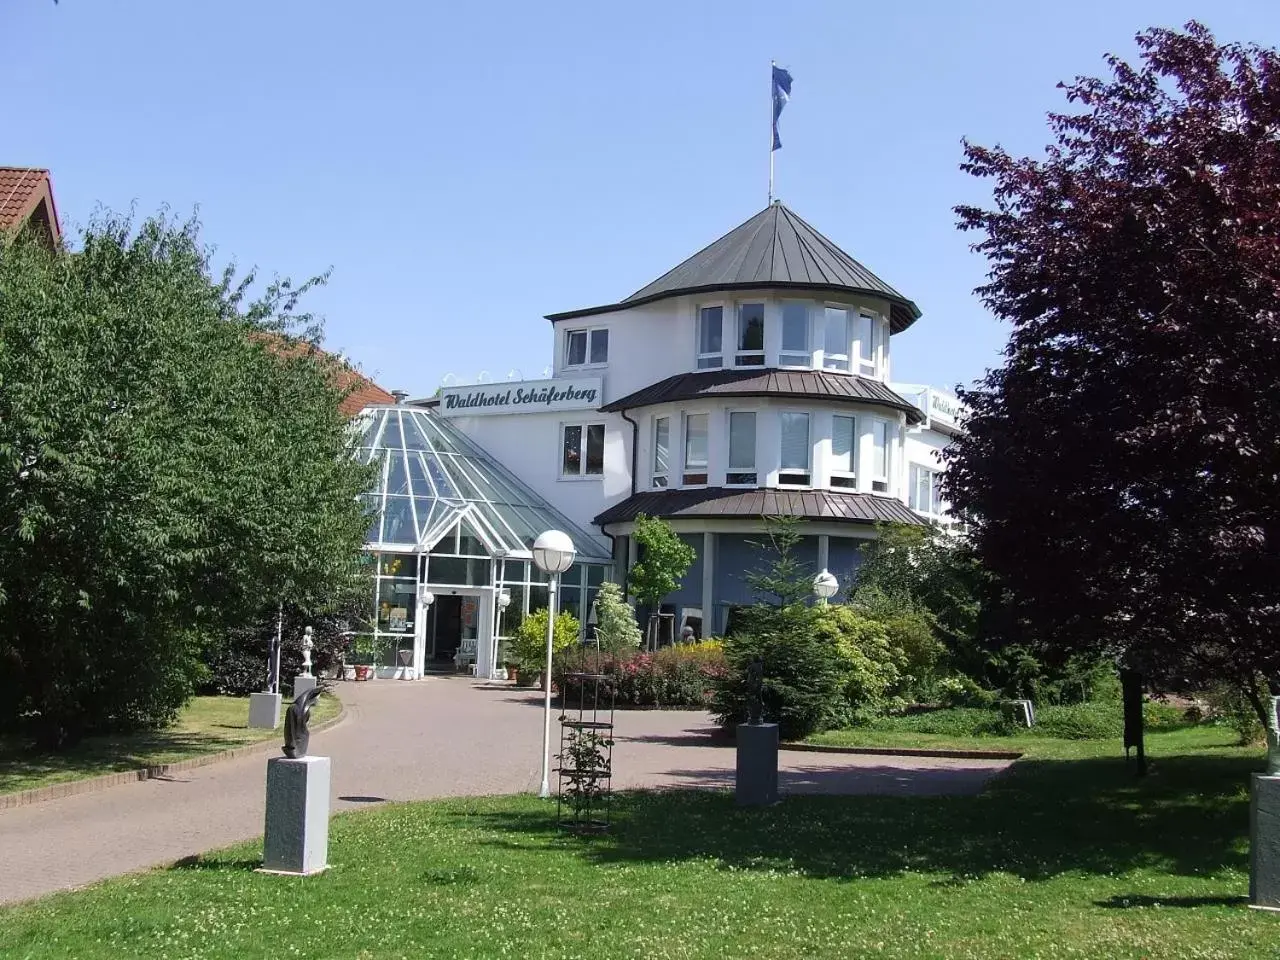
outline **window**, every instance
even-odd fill
[[[720,368],[723,364],[722,354],[723,306],[700,307],[698,322],[698,343],[697,368],[702,369]]]
[[[735,356],[735,364],[739,366],[762,366],[764,362],[764,303],[744,303],[738,305],[737,314],[738,325],[737,352]]]
[[[828,306],[824,312],[824,367],[828,369],[846,371],[850,370],[850,361],[849,354],[851,338],[849,310]]]
[[[784,412],[781,416],[781,466],[778,484],[808,486],[810,482],[810,458],[809,415],[805,413],[796,413]]]
[[[832,487],[856,489],[856,451],[857,441],[856,418],[848,416],[833,416],[831,476],[830,483]]]
[[[877,350],[880,338],[880,332],[881,322],[879,318],[867,313],[860,312],[857,316],[855,325],[856,339],[856,354],[859,370],[874,374],[877,369]]]
[[[682,481],[684,485],[705,485],[707,481],[708,451],[708,414],[686,414],[685,419],[685,447],[684,472]]]
[[[608,342],[609,330],[602,328],[568,331],[566,335],[566,350],[565,367],[607,364],[608,354]]]
[[[782,309],[782,333],[779,363],[783,366],[801,366],[808,367],[812,365],[812,355],[809,343],[809,323],[808,306],[805,302],[783,302]]]
[[[873,423],[873,433],[874,449],[872,465],[872,491],[886,493],[889,489],[893,431],[892,425],[887,421],[876,419]]]
[[[945,509],[942,502],[940,489],[941,473],[913,463],[910,468],[910,478],[909,501],[911,508],[923,513],[936,516],[944,513]]]
[[[603,475],[604,446],[604,424],[591,424],[589,425],[566,425],[562,427],[562,453],[561,476],[566,477]]]
[[[652,485],[655,489],[667,487],[669,482],[670,444],[670,417],[657,417],[653,422],[654,449],[653,454]]]
[[[756,464],[756,414],[752,412],[730,412],[729,417],[728,469],[726,479],[727,485],[755,485],[757,481]]]

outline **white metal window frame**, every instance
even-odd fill
[[[607,431],[603,422],[597,421],[568,421],[559,423],[558,442],[556,453],[557,461],[556,472],[558,479],[566,481],[597,480],[604,475],[604,466]],[[581,428],[578,450],[579,471],[575,473],[567,473],[564,469],[565,434],[568,429]],[[599,427],[601,439],[601,468],[599,472],[587,472],[588,438],[591,427]]]
[[[570,329],[565,331],[564,340],[563,368],[576,370],[594,368],[603,368],[608,366],[608,350],[609,330],[608,326],[593,326]],[[572,338],[576,335],[581,335],[585,337],[584,360],[580,363],[574,363],[571,359],[571,350]],[[594,341],[598,333],[603,333],[605,340],[605,359],[600,361],[591,360]]]
[[[759,411],[751,409],[737,409],[724,412],[723,424],[725,432],[725,487],[734,487],[753,488],[759,486],[759,446],[760,424]],[[734,416],[749,416],[753,417],[752,430],[751,466],[747,467],[733,464],[733,434],[732,425]],[[750,474],[751,481],[733,482],[731,476]]]
[[[652,444],[652,451],[650,475],[650,486],[654,489],[667,489],[670,485],[671,462],[672,456],[672,418],[669,414],[665,416],[655,416],[651,418]],[[664,469],[659,469],[658,455],[659,445],[659,424],[664,424],[666,428],[666,463]]]
[[[847,484],[837,485],[829,480],[829,485],[834,489],[857,490],[858,457],[860,440],[861,417],[851,414],[832,414],[831,419],[831,453],[829,461],[829,477],[851,481]],[[842,420],[849,420],[851,432],[848,464],[851,469],[846,470],[837,468],[837,455],[835,449],[837,422]]]
[[[779,367],[803,369],[814,369],[813,345],[813,330],[814,302],[799,300],[780,300],[778,304],[779,343],[778,362]],[[788,306],[803,308],[804,312],[803,324],[804,338],[804,346],[800,349],[786,347],[786,315]]]
[[[723,301],[699,302],[695,308],[694,341],[695,368],[700,370],[722,369],[725,365],[725,315],[733,313],[730,303]],[[720,351],[702,352],[703,332],[703,310],[720,309]]]
[[[813,487],[814,452],[813,445],[814,417],[812,411],[803,409],[791,409],[783,408],[778,411],[778,486],[783,487],[804,489]],[[806,465],[803,470],[785,465],[785,450],[786,438],[784,424],[788,416],[804,416],[806,425],[806,439],[804,447],[806,456]],[[789,482],[783,477],[803,475],[808,478],[803,482]]]
[[[840,372],[851,372],[854,358],[851,354],[853,348],[853,316],[855,309],[847,304],[822,302],[821,340],[822,346],[820,368]],[[829,311],[837,311],[843,314],[845,334],[844,338],[845,350],[843,354],[828,350],[829,337],[828,328],[830,320]]]
[[[872,461],[869,473],[872,484],[872,492],[888,494],[892,489],[892,469],[896,439],[896,424],[884,418],[871,418],[872,444]],[[883,446],[879,445],[880,434],[883,429]],[[882,484],[884,489],[878,489],[877,484]]]
[[[683,413],[681,417],[681,487],[706,487],[709,482],[710,438],[711,417],[709,413],[703,412]],[[695,418],[701,418],[703,429],[703,458],[701,463],[690,460],[690,439],[689,422]],[[687,477],[700,474],[705,478],[702,482],[687,482]]]
[[[767,334],[769,301],[764,298],[742,298],[733,301],[734,334],[733,367],[745,369],[764,367],[766,363]],[[748,349],[743,346],[745,332],[743,314],[743,307],[760,306],[760,315],[761,345],[759,349]],[[758,362],[743,362],[743,358],[758,358]]]

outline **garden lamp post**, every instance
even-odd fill
[[[423,662],[420,671],[415,661],[415,674],[420,678],[425,676],[425,648],[427,640],[427,621],[430,607],[434,604],[435,596],[424,584],[419,584],[419,593],[418,597],[419,607],[415,632],[422,637]]]
[[[813,580],[813,590],[822,605],[826,605],[830,599],[837,593],[839,586],[836,577],[824,568]]]
[[[500,668],[498,657],[499,636],[503,636],[503,617],[512,600],[510,590],[503,588],[498,591],[497,598],[497,626],[494,632],[491,658],[490,679],[501,678],[498,672]]]
[[[533,544],[532,555],[535,565],[549,577],[549,597],[544,684],[544,730],[542,754],[542,773],[540,797],[549,798],[550,725],[551,721],[551,686],[554,626],[556,615],[558,581],[559,575],[567,571],[575,560],[575,549],[571,538],[560,530],[548,530],[539,535]]]

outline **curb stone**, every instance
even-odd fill
[[[260,741],[188,759],[122,771],[115,773],[52,784],[47,786],[0,794],[0,811],[81,794],[96,792],[126,783],[165,778],[175,774],[279,747],[279,739],[266,737]],[[311,728],[311,735],[330,729],[347,718],[347,707],[339,700],[341,708],[337,715]]]
[[[869,755],[928,757],[962,759],[1016,760],[1024,755],[1020,751],[946,749],[895,747],[860,747],[814,744],[799,742],[785,742],[780,745],[780,749],[788,751],[838,753]]]

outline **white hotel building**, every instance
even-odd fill
[[[937,491],[938,453],[955,433],[964,414],[954,397],[929,387],[891,385],[891,339],[921,317],[917,306],[777,201],[656,280],[617,303],[553,314],[553,379],[447,387],[431,399],[365,409],[365,457],[383,463],[383,485],[369,500],[378,513],[367,547],[379,557],[374,631],[388,641],[383,672],[418,677],[433,663],[473,657],[482,676],[495,670],[498,640],[521,613],[546,604],[546,586],[528,560],[532,537],[547,526],[560,525],[574,538],[582,562],[567,575],[561,601],[582,614],[603,578],[623,582],[637,549],[630,535],[637,515],[662,516],[696,549],[698,559],[663,607],[667,629],[677,634],[686,623],[702,636],[724,633],[735,607],[755,600],[742,575],[766,561],[757,544],[767,515],[793,515],[804,520],[800,557],[816,572],[827,568],[847,585],[859,562],[859,545],[876,534],[876,523],[950,523]]]

